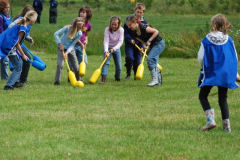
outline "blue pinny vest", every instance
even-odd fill
[[[27,28],[26,33],[26,37],[30,34],[31,26],[32,25],[28,25]],[[20,16],[18,17],[13,20],[13,22],[19,20],[17,19],[22,19],[24,17]]]
[[[19,43],[21,44],[25,38],[26,36],[27,27],[23,25],[15,25],[11,28],[9,28],[1,34],[0,35],[0,58],[3,58],[7,56],[10,52],[16,45],[19,40],[19,34],[22,30],[25,34],[22,41]]]
[[[232,89],[238,88],[236,81],[237,74],[238,70],[238,62],[233,41],[231,37],[228,37],[228,39],[226,43],[219,45],[214,44],[212,43],[205,37],[202,41],[203,47],[204,45],[204,50],[203,67],[199,77],[199,82],[198,86],[200,87],[207,86],[218,86],[227,88]]]
[[[7,15],[1,14],[0,15],[3,19],[4,24],[3,25],[4,30],[6,30],[10,24],[11,23],[11,19],[10,15],[8,19],[6,16]]]

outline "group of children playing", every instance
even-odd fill
[[[238,73],[238,62],[237,53],[232,38],[227,34],[227,30],[231,28],[231,24],[228,21],[225,16],[221,14],[217,14],[211,18],[211,32],[207,34],[202,41],[198,54],[198,58],[201,68],[198,84],[200,88],[199,99],[207,119],[207,124],[201,129],[204,131],[212,129],[217,126],[214,117],[214,111],[210,106],[208,100],[208,96],[213,86],[218,86],[218,96],[222,117],[223,129],[227,132],[231,132],[229,117],[229,111],[227,101],[227,93],[228,89],[234,89],[239,87],[236,81],[240,80]],[[121,27],[121,21],[120,17],[114,16],[110,18],[109,26],[106,27],[104,35],[104,49],[103,56],[108,58],[102,69],[101,84],[106,82],[110,60],[112,55],[115,63],[115,80],[120,82],[121,74],[121,53],[120,49],[125,39],[125,64],[127,72],[125,80],[129,80],[132,68],[135,76],[142,57],[140,52],[134,45],[138,45],[148,50],[148,56],[147,60],[149,69],[151,73],[152,79],[148,86],[160,85],[162,81],[161,73],[157,66],[158,62],[159,56],[163,51],[165,47],[164,41],[159,34],[158,30],[147,24],[147,22],[143,17],[145,6],[141,3],[137,3],[134,14],[127,17],[123,27]],[[20,15],[15,18],[11,24],[8,12],[10,6],[7,0],[0,0],[0,32],[0,52],[2,74],[5,70],[4,65],[8,57],[13,65],[13,70],[11,75],[8,79],[7,84],[4,87],[5,90],[21,87],[21,83],[27,82],[27,73],[24,74],[25,79],[21,80],[21,75],[24,71],[30,69],[24,69],[22,61],[27,64],[28,56],[21,47],[22,42],[26,39],[33,43],[33,40],[29,36],[30,29],[37,19],[37,13],[33,10],[31,6],[26,6]],[[84,6],[79,9],[78,17],[74,19],[72,23],[55,32],[54,36],[58,45],[57,67],[54,85],[60,85],[61,73],[63,66],[64,58],[68,58],[70,65],[76,76],[77,80],[82,80],[78,73],[79,65],[82,60],[83,53],[85,54],[84,59],[85,63],[88,63],[85,50],[88,43],[88,34],[91,30],[91,26],[90,21],[92,17],[91,8]],[[2,75],[2,79],[7,79],[7,76]]]
[[[132,67],[134,71],[134,80],[137,70],[137,68],[140,63],[141,59],[141,51],[138,50],[135,45],[137,45],[148,49],[148,67],[151,73],[152,77],[152,81],[147,86],[153,86],[162,84],[162,78],[160,70],[157,67],[159,56],[163,51],[165,47],[164,41],[159,35],[158,30],[148,25],[146,20],[144,20],[143,15],[145,10],[145,6],[141,3],[137,3],[134,14],[127,17],[125,22],[124,27],[125,28],[121,27],[122,22],[120,17],[114,16],[110,18],[109,26],[105,27],[104,38],[104,53],[103,57],[108,57],[105,63],[102,68],[101,77],[101,82],[103,85],[106,81],[111,57],[113,57],[115,64],[115,80],[120,82],[122,66],[121,61],[121,51],[120,49],[125,38],[125,51],[127,74],[124,80],[129,80]],[[56,32],[55,33],[55,38],[57,42],[58,46],[65,46],[61,51],[66,50],[65,55],[69,54],[69,47],[73,53],[77,57],[69,57],[69,63],[74,72],[78,73],[77,68],[82,60],[83,49],[86,50],[86,46],[88,41],[87,37],[88,33],[91,29],[91,25],[89,22],[92,16],[91,9],[86,6],[82,6],[79,11],[78,16],[84,20],[84,26],[76,31],[75,37],[69,40],[69,35],[73,26],[73,25],[67,27],[71,28],[66,32],[66,26]],[[54,84],[59,86],[60,82],[61,69],[63,65],[62,53],[59,52],[58,57],[57,69]],[[83,33],[80,39],[76,41],[77,36],[79,36],[78,31]],[[82,79],[76,74],[77,81]],[[85,62],[87,65],[87,56],[85,56]],[[60,35],[62,36],[60,41]]]

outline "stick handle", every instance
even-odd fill
[[[64,51],[62,51],[64,61],[65,61],[68,71],[71,71],[68,63],[67,58],[64,58]]]
[[[82,54],[82,62],[84,62],[85,55],[86,53],[84,48],[83,47]]]
[[[135,47],[144,55],[144,53],[140,47],[136,44],[135,43]],[[158,62],[157,66],[160,71],[163,69],[162,67]],[[144,58],[143,56],[143,60],[145,57],[149,57],[148,56],[146,53]]]
[[[147,49],[145,49],[144,53],[143,51],[143,56],[141,64],[142,63],[143,63],[146,56],[147,56],[146,51],[147,53]]]
[[[31,54],[31,56],[34,56],[32,52],[23,44],[20,46],[28,51],[27,52]]]
[[[101,69],[110,55],[110,54],[109,52],[108,56],[105,57],[99,68]],[[108,52],[107,51],[107,53],[108,53]]]
[[[135,47],[142,53],[143,53],[142,49],[136,44],[135,43]]]

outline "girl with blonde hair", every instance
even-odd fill
[[[79,80],[79,76],[78,71],[79,66],[78,62],[74,48],[79,39],[82,35],[82,33],[81,31],[84,24],[84,20],[80,17],[79,17],[75,19],[74,20],[71,25],[68,25],[62,28],[54,33],[55,38],[58,45],[58,49],[57,66],[56,72],[54,85],[60,85],[61,74],[64,62],[64,58],[66,58],[68,57],[71,64],[74,72],[76,76],[77,80]],[[63,52],[65,52],[63,58]],[[60,36],[61,34],[61,38]]]
[[[13,65],[13,70],[11,75],[8,80],[6,85],[4,86],[4,90],[13,90],[14,88],[14,84],[19,80],[22,69],[22,59],[25,60],[26,62],[28,58],[24,53],[21,47],[22,41],[26,38],[27,34],[26,35],[28,25],[33,25],[35,22],[37,18],[37,13],[34,11],[30,11],[26,13],[26,14],[22,19],[22,20],[17,23],[10,28],[9,28],[1,34],[0,35],[0,58],[5,58],[7,55],[11,61]],[[20,55],[22,58],[21,60]]]

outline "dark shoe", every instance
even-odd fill
[[[13,86],[15,88],[23,88],[24,86],[24,84],[20,82],[16,82]]]
[[[136,75],[134,75],[134,80],[137,80]]]
[[[104,84],[106,81],[106,76],[103,75],[101,80],[100,83],[100,84]]]
[[[129,80],[130,79],[130,75],[128,75],[123,79],[125,80]]]
[[[10,86],[6,86],[8,85],[4,86],[4,90],[14,90],[14,87]]]
[[[27,84],[28,82],[28,80],[24,81],[20,81],[20,83]]]
[[[55,85],[60,85],[60,82],[59,81],[55,81],[54,84]]]
[[[121,80],[117,78],[114,78],[116,79],[114,80],[119,82]]]

